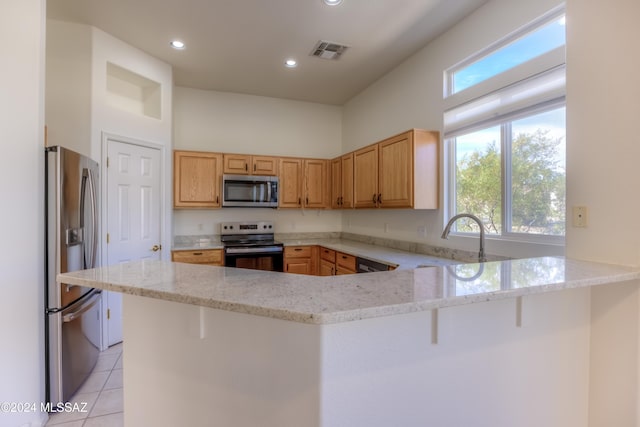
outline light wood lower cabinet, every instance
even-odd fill
[[[320,257],[320,261],[319,276],[331,276],[336,274],[336,268],[335,261],[336,253],[334,250],[322,247],[320,247],[319,250]]]
[[[224,265],[223,249],[208,249],[206,250],[176,250],[172,251],[172,261],[187,263],[220,266]]]
[[[284,272],[289,273],[313,275],[318,275],[318,246],[290,246],[284,248]]]
[[[336,268],[337,274],[353,274],[357,272],[356,267],[356,257],[352,255],[340,252],[336,252]]]
[[[320,261],[319,275],[324,276],[333,275],[352,274],[356,273],[356,257],[352,255],[332,250],[324,247],[319,247]]]

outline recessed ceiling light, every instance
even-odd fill
[[[297,61],[293,59],[286,59],[284,65],[289,68],[293,68],[297,67]]]
[[[177,40],[174,40],[170,42],[170,46],[175,49],[180,50],[185,49],[186,46],[184,45],[186,44],[181,41]]]
[[[323,2],[327,5],[331,6],[335,6],[341,4],[343,0],[323,0]]]

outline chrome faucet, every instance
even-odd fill
[[[445,228],[441,236],[442,239],[447,239],[449,234],[451,230],[452,225],[459,219],[464,217],[469,218],[476,222],[478,224],[480,231],[479,253],[478,258],[479,262],[486,262],[484,247],[485,233],[484,226],[482,222],[477,216],[471,214],[463,213],[454,216],[450,219]]]

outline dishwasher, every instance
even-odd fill
[[[363,273],[384,271],[388,271],[390,265],[382,263],[363,258],[357,257],[356,260],[357,273]]]

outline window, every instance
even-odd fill
[[[446,95],[458,93],[487,79],[565,45],[565,12],[548,14],[511,36],[467,59],[447,71],[448,83],[447,81]]]
[[[447,146],[448,165],[447,218],[459,213],[473,213],[483,221],[486,233],[496,238],[512,238],[550,242],[561,241],[565,233],[565,108],[564,29],[557,31],[564,19],[564,11],[556,10],[520,31],[517,38],[511,37],[465,62],[445,71],[445,94],[449,91],[448,107],[444,115],[445,139]],[[455,224],[455,233],[478,232],[476,223],[463,218]]]

